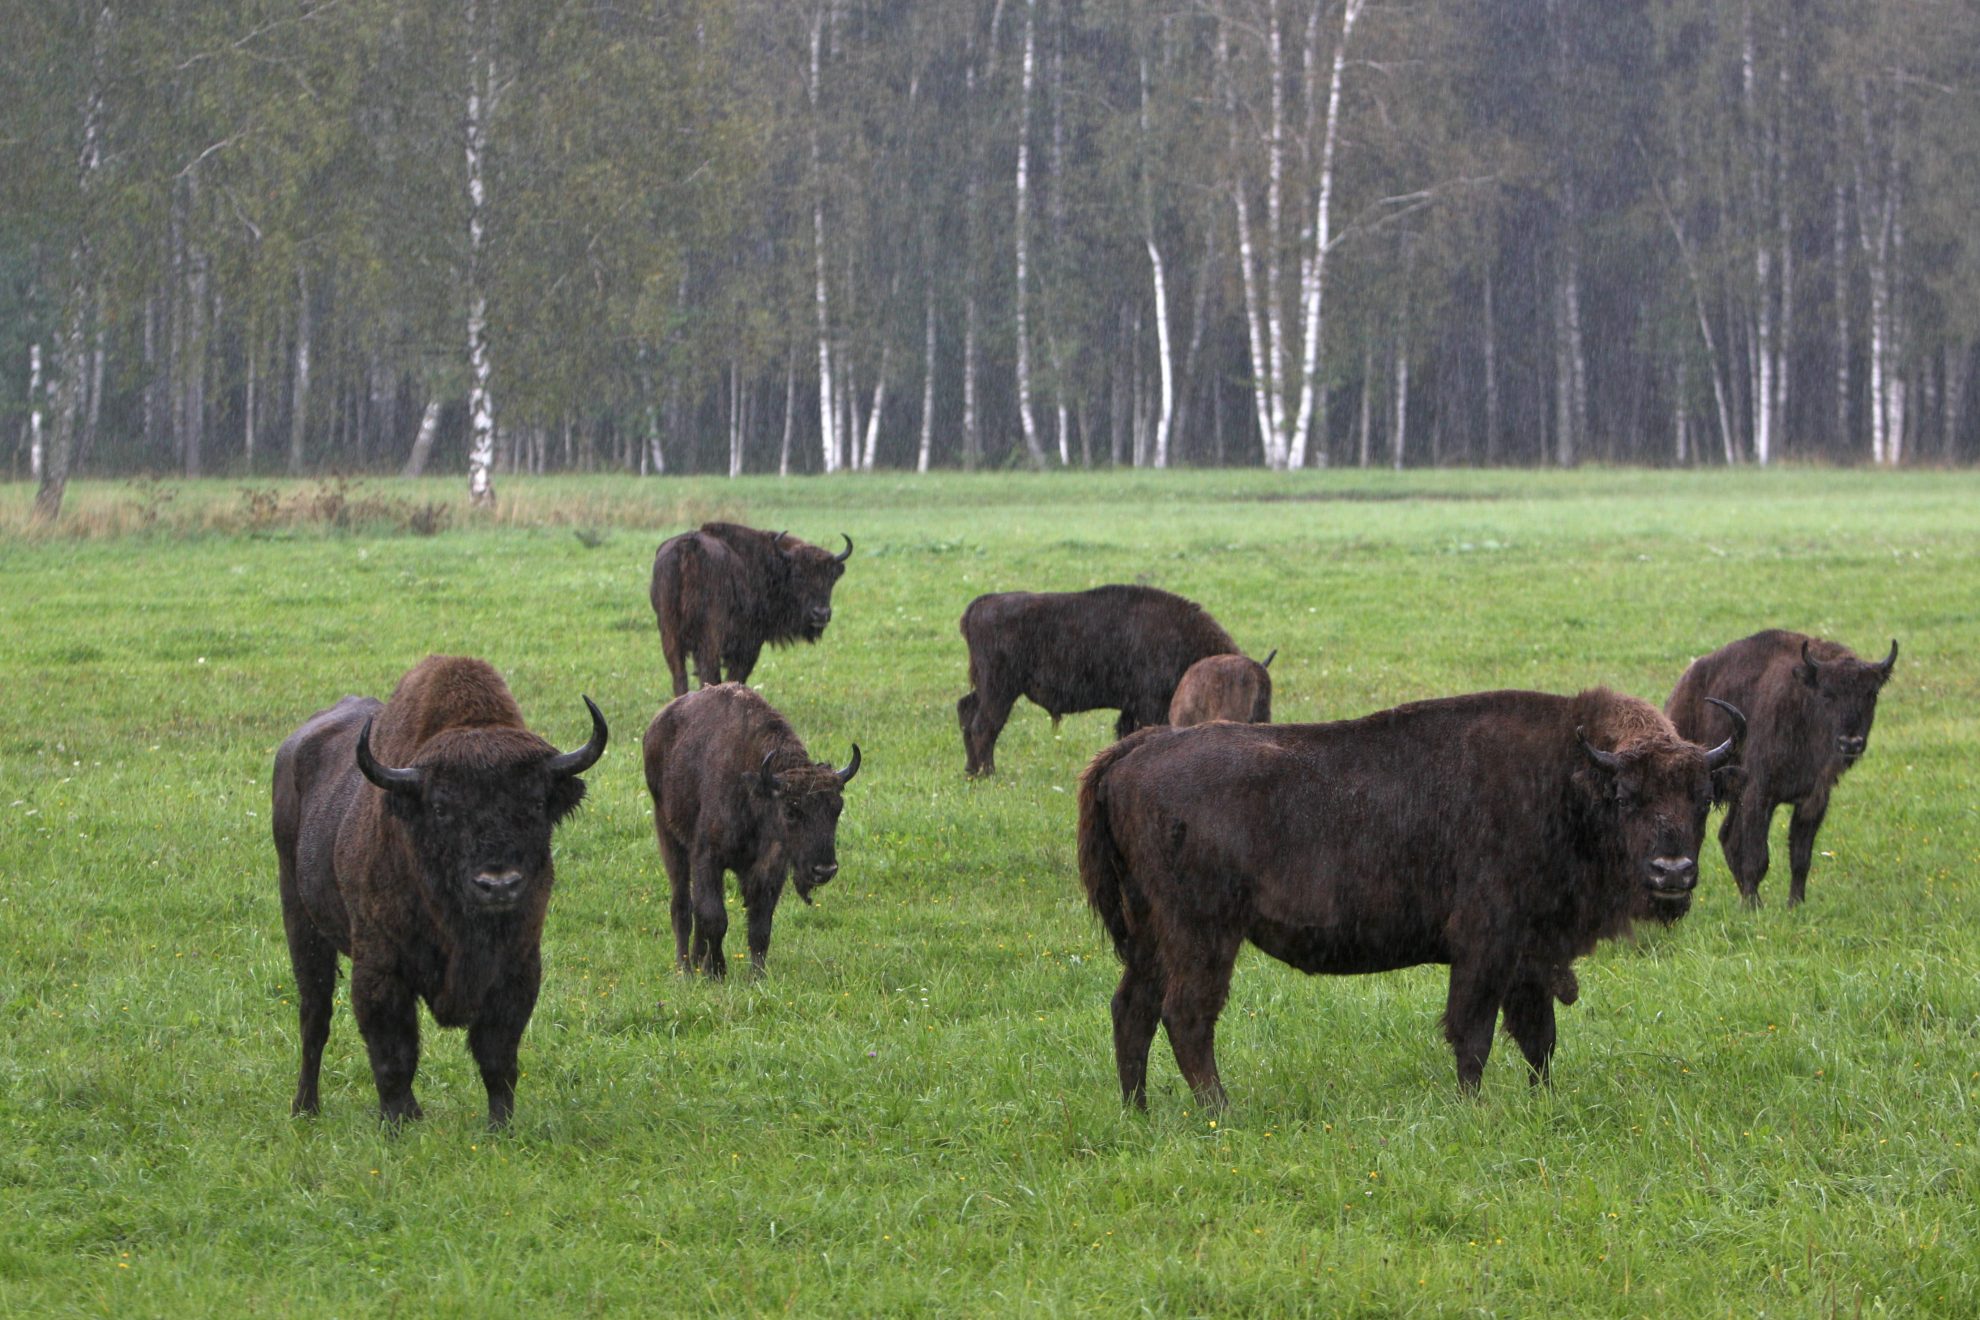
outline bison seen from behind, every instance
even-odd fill
[[[351,1004],[370,1057],[382,1117],[390,1121],[421,1116],[412,1088],[419,1048],[418,1000],[424,1000],[440,1026],[464,1028],[487,1090],[489,1124],[499,1128],[512,1113],[519,1042],[533,1010],[541,978],[540,938],[553,880],[551,832],[585,797],[583,773],[603,755],[608,735],[604,718],[587,697],[593,732],[584,747],[564,754],[526,728],[513,697],[496,671],[480,660],[432,655],[406,674],[387,703],[351,695],[308,719],[278,750],[274,765],[272,816],[285,928],[299,996],[302,1058],[293,1112],[316,1113],[321,1056],[327,1039],[340,952],[351,960]]]
[[[763,646],[817,641],[832,618],[831,593],[854,547],[848,536],[844,550],[836,555],[781,532],[770,533],[727,522],[713,522],[663,541],[655,553],[650,592],[675,697],[688,691],[687,659],[692,656],[702,686],[747,681]]]
[[[837,874],[836,829],[843,807],[843,790],[860,768],[860,750],[854,743],[850,763],[841,770],[813,761],[785,718],[752,690],[732,682],[675,698],[656,715],[643,739],[645,778],[653,803],[656,834],[671,888],[671,913],[678,967],[723,977],[727,969],[722,947],[727,925],[722,883],[725,870],[737,873],[748,922],[747,937],[753,971],[763,972],[774,912],[788,875],[803,900]]]
[[[1057,719],[1064,714],[1097,709],[1117,709],[1116,737],[1122,737],[1138,728],[1165,723],[1176,686],[1193,663],[1207,656],[1238,653],[1239,647],[1202,607],[1180,596],[1146,586],[1110,585],[1072,593],[1009,592],[980,595],[965,609],[959,625],[968,647],[971,690],[958,701],[957,710],[966,749],[966,773],[971,776],[994,774],[994,747],[1018,696],[1025,696]]]
[[[1168,712],[1168,724],[1182,728],[1218,719],[1254,723],[1271,723],[1272,686],[1268,668],[1276,655],[1276,647],[1262,662],[1240,655],[1211,656],[1196,662],[1185,673],[1175,691]]]
[[[1443,1022],[1464,1091],[1478,1087],[1501,1010],[1537,1081],[1545,1078],[1555,1043],[1554,999],[1576,996],[1572,960],[1642,917],[1669,923],[1688,910],[1714,770],[1733,755],[1737,737],[1709,751],[1682,740],[1655,706],[1598,688],[1570,697],[1527,692],[1493,692],[1415,703],[1348,722],[1273,726],[1225,723],[1143,731],[1099,754],[1081,777],[1077,859],[1085,891],[1125,966],[1112,1006],[1115,1059],[1125,1101],[1145,1108],[1147,1056],[1158,1023],[1165,1027],[1184,1078],[1206,1106],[1226,1100],[1214,1057],[1214,1032],[1240,948],[1246,941],[1307,973],[1359,974],[1437,962],[1451,967]]]
[[[1864,662],[1838,643],[1783,630],[1768,630],[1730,644],[1692,662],[1665,704],[1667,713],[1683,735],[1698,741],[1721,735],[1726,719],[1705,704],[1704,692],[1726,697],[1749,715],[1752,732],[1738,772],[1721,778],[1718,794],[1729,803],[1718,837],[1743,899],[1751,906],[1759,903],[1758,887],[1769,868],[1768,832],[1779,805],[1791,802],[1789,905],[1802,903],[1815,840],[1837,780],[1864,755],[1880,692],[1893,671],[1898,649],[1895,639],[1882,662]]]

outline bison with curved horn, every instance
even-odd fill
[[[727,971],[722,945],[728,921],[723,894],[724,872],[737,874],[747,918],[747,939],[753,973],[764,972],[774,913],[788,877],[804,902],[839,872],[835,832],[843,809],[844,791],[861,766],[857,743],[845,768],[814,762],[786,719],[756,692],[732,682],[677,697],[658,712],[643,738],[643,758],[659,849],[670,881],[672,918],[678,968],[721,978]]]
[[[654,558],[650,594],[675,697],[688,691],[687,660],[692,656],[701,686],[747,681],[764,646],[818,641],[832,617],[831,594],[854,548],[850,537],[841,534],[846,546],[837,555],[782,532],[767,532],[728,522],[711,522],[661,542]]]
[[[1081,776],[1077,860],[1085,891],[1125,967],[1112,1003],[1114,1056],[1125,1102],[1145,1108],[1148,1053],[1157,1025],[1165,1027],[1184,1078],[1207,1107],[1226,1102],[1214,1055],[1214,1031],[1245,941],[1309,974],[1361,974],[1432,963],[1451,968],[1443,1022],[1463,1091],[1478,1088],[1500,1013],[1537,1081],[1545,1080],[1557,1037],[1553,1002],[1577,996],[1572,961],[1641,918],[1670,923],[1689,909],[1714,771],[1737,755],[1738,733],[1711,750],[1685,741],[1655,706],[1598,687],[1571,697],[1508,690],[1419,702],[1338,724],[1270,725],[1222,723],[1144,730],[1100,753]]]
[[[1697,741],[1724,735],[1725,718],[1707,705],[1702,693],[1720,693],[1746,711],[1753,725],[1750,745],[1737,772],[1717,781],[1719,799],[1729,805],[1719,831],[1723,853],[1748,906],[1759,905],[1758,889],[1770,866],[1768,836],[1772,817],[1782,803],[1794,806],[1789,828],[1790,906],[1803,902],[1817,834],[1824,820],[1835,783],[1865,755],[1879,695],[1893,672],[1899,648],[1894,638],[1883,661],[1867,663],[1836,642],[1784,630],[1765,630],[1692,661],[1667,701],[1665,710],[1682,734]]]
[[[519,1042],[533,1011],[541,978],[540,939],[554,877],[550,845],[553,830],[586,796],[582,775],[606,750],[607,722],[587,696],[592,735],[581,748],[564,753],[527,729],[510,690],[492,667],[477,659],[432,655],[404,675],[387,703],[351,695],[312,716],[279,747],[274,763],[272,816],[285,928],[299,997],[302,1055],[293,1113],[315,1113],[340,953],[351,961],[351,1004],[371,1062],[382,1118],[394,1122],[422,1114],[412,1089],[419,1053],[418,1002],[423,1000],[442,1027],[464,1027],[487,1092],[489,1126],[504,1126],[513,1111]]]

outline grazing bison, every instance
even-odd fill
[[[850,763],[841,770],[813,761],[787,721],[758,694],[735,682],[677,697],[660,710],[645,733],[642,751],[659,847],[670,882],[672,916],[678,967],[721,977],[727,972],[722,947],[727,925],[722,883],[725,870],[737,873],[748,922],[747,936],[753,972],[763,972],[775,909],[789,874],[802,900],[837,874],[836,829],[843,807],[843,790],[860,768],[860,749],[854,743]]]
[[[1724,854],[1745,902],[1759,904],[1758,887],[1769,867],[1768,833],[1774,812],[1783,803],[1794,804],[1789,833],[1791,878],[1789,905],[1802,903],[1815,840],[1836,781],[1865,753],[1879,693],[1891,675],[1899,648],[1895,639],[1885,660],[1868,664],[1837,643],[1783,630],[1768,630],[1730,644],[1691,663],[1666,704],[1666,712],[1684,737],[1702,741],[1722,734],[1726,721],[1700,699],[1707,690],[1737,704],[1751,719],[1752,735],[1738,770],[1717,780],[1720,799],[1730,803],[1719,832]]]
[[[1710,751],[1683,741],[1655,706],[1599,688],[1570,697],[1507,690],[1421,702],[1341,723],[1272,726],[1228,723],[1143,731],[1099,754],[1081,777],[1077,858],[1085,891],[1126,967],[1112,1003],[1116,1064],[1125,1101],[1144,1108],[1148,1052],[1158,1021],[1165,1026],[1183,1076],[1206,1106],[1226,1101],[1214,1058],[1214,1028],[1244,941],[1308,973],[1357,974],[1439,962],[1451,967],[1444,1025],[1464,1091],[1478,1087],[1500,1011],[1538,1081],[1545,1079],[1555,1040],[1554,1000],[1577,996],[1572,960],[1642,917],[1670,923],[1688,909],[1714,769],[1734,754],[1738,735]]]
[[[698,530],[665,539],[656,550],[650,592],[675,697],[688,691],[687,658],[692,655],[702,687],[729,681],[746,682],[765,643],[817,642],[832,617],[831,594],[854,547],[850,537],[837,555],[780,532],[770,533],[727,522],[708,522]]]
[[[1218,655],[1199,660],[1186,671],[1175,691],[1168,710],[1168,724],[1184,727],[1219,719],[1254,723],[1271,723],[1271,681],[1268,669],[1276,653],[1276,647],[1261,663],[1240,655]]]
[[[1010,592],[981,595],[966,607],[959,624],[969,650],[970,691],[957,702],[969,776],[994,774],[994,746],[1019,695],[1050,712],[1055,722],[1065,713],[1117,708],[1116,737],[1122,737],[1140,727],[1165,723],[1176,686],[1193,663],[1207,656],[1239,653],[1234,641],[1201,606],[1180,596],[1145,586],[1110,585],[1073,593]]]
[[[424,1000],[440,1026],[464,1028],[487,1091],[489,1126],[502,1127],[512,1113],[519,1041],[531,1016],[541,980],[540,937],[553,880],[551,831],[585,796],[582,774],[602,756],[609,735],[603,716],[587,696],[593,731],[583,748],[562,753],[526,728],[516,702],[497,671],[480,660],[432,655],[404,675],[387,703],[351,695],[312,716],[279,747],[274,764],[272,820],[285,927],[299,997],[302,1055],[293,1113],[316,1113],[321,1055],[328,1036],[339,952],[351,959],[351,1004],[370,1059],[382,1117],[392,1122],[421,1115],[412,1087],[419,1054],[417,1000]]]

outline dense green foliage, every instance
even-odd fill
[[[543,511],[537,525],[466,523],[426,537],[328,525],[105,535],[0,539],[0,1022],[0,1312],[11,1314],[770,1312],[1645,1315],[1944,1314],[1980,1312],[1980,952],[1973,755],[1980,738],[1977,482],[1964,475],[1590,473],[866,478],[790,483],[511,483]],[[1287,720],[1350,715],[1415,697],[1505,685],[1567,691],[1598,681],[1660,701],[1690,656],[1766,624],[1806,627],[1878,655],[1893,634],[1904,648],[1866,759],[1838,789],[1804,906],[1741,907],[1714,844],[1691,916],[1585,959],[1549,1091],[1534,1093],[1502,1040],[1476,1100],[1460,1099],[1439,1029],[1440,970],[1313,981],[1252,952],[1241,958],[1219,1051],[1235,1107],[1217,1121],[1195,1112],[1159,1039],[1146,1117],[1119,1108],[1106,1025],[1115,964],[1074,877],[1072,788],[1112,715],[1049,720],[1021,704],[990,782],[966,783],[952,705],[965,686],[956,615],[977,591],[1143,579],[1203,600],[1247,648],[1276,648],[1277,711]],[[566,745],[584,734],[584,691],[614,723],[586,808],[560,831],[543,998],[525,1041],[516,1125],[492,1138],[461,1033],[429,1030],[420,1081],[428,1119],[394,1139],[378,1129],[368,1068],[346,1003],[336,1011],[319,1120],[290,1119],[296,1028],[265,815],[272,749],[307,713],[350,691],[377,693],[429,650],[485,654],[508,676],[533,727]],[[665,497],[858,545],[821,645],[767,653],[755,676],[820,757],[866,749],[840,834],[842,878],[780,914],[767,979],[715,985],[675,977],[637,740],[667,686],[644,588]],[[230,487],[183,487],[173,511],[233,502]],[[15,526],[27,493],[0,491]]]
[[[1971,460],[1980,446],[1980,253],[1969,218],[1980,167],[1980,9],[1960,3],[1793,0],[1484,3],[1480,0],[725,0],[281,0],[57,0],[20,9],[0,66],[0,451],[26,472],[30,409],[90,473],[396,471],[433,406],[436,472],[464,461],[470,307],[485,293],[499,463],[536,472],[666,464],[677,472],[868,466],[861,437],[874,416],[873,466],[913,467],[926,434],[934,464],[1354,464]],[[1268,396],[1291,414],[1310,385],[1314,411],[1291,459],[1267,443]],[[486,137],[471,197],[467,122]]]

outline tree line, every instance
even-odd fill
[[[802,472],[943,466],[1703,463],[1970,461],[1980,446],[1971,369],[1980,332],[1980,258],[1969,217],[1980,175],[1980,8],[1835,0],[971,0],[938,6],[896,0],[57,0],[17,12],[0,63],[0,443],[52,516],[69,473],[468,472],[478,502],[504,471]]]

